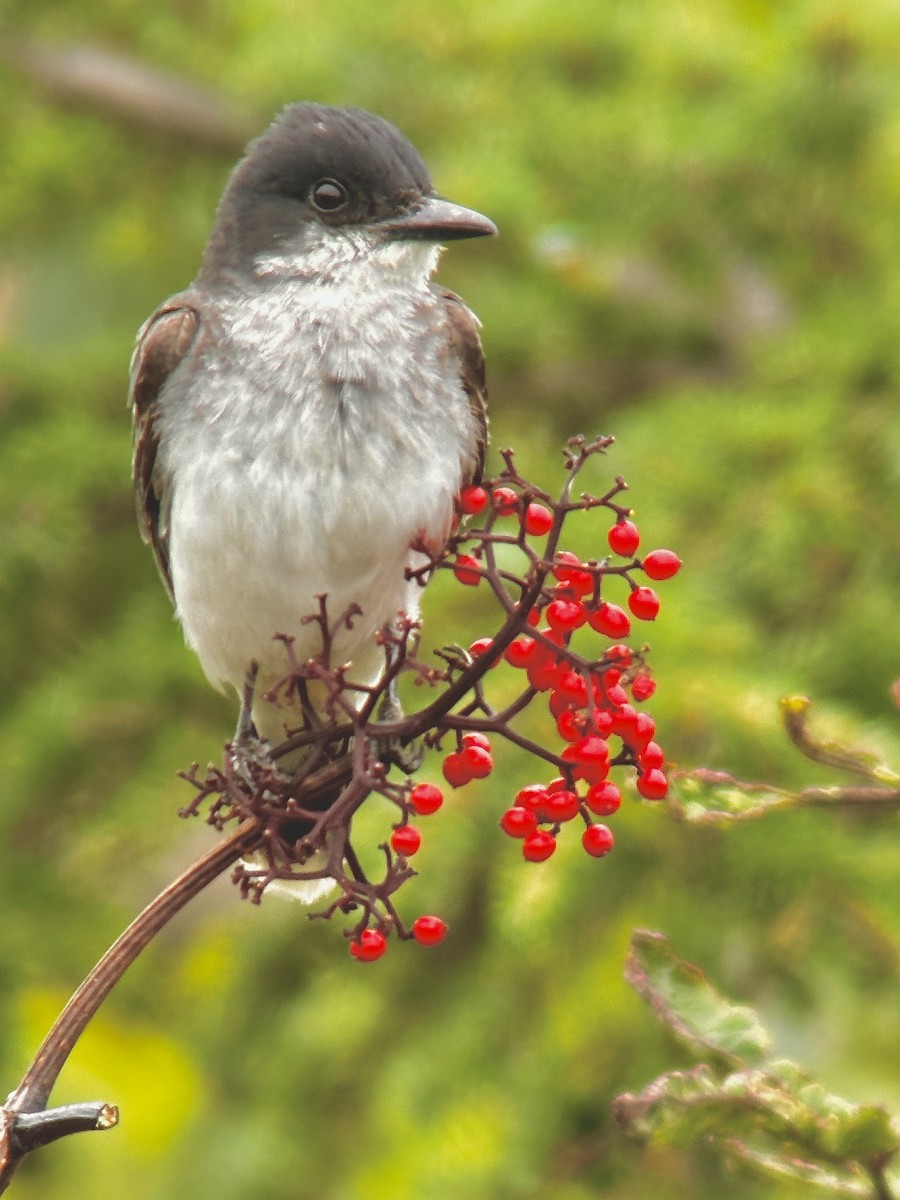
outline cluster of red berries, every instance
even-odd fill
[[[527,861],[545,861],[555,852],[560,827],[579,816],[585,822],[582,843],[588,854],[599,858],[611,850],[615,840],[607,824],[595,822],[594,817],[614,814],[621,802],[621,789],[607,777],[614,766],[634,766],[637,770],[637,790],[646,800],[664,799],[668,789],[663,750],[654,739],[656,725],[650,715],[633,707],[651,697],[656,687],[648,673],[638,670],[630,647],[616,641],[593,663],[567,653],[572,636],[584,626],[612,640],[629,636],[632,620],[653,621],[661,606],[655,589],[633,582],[630,574],[641,570],[653,583],[671,578],[680,569],[680,559],[670,550],[657,549],[637,559],[641,534],[634,522],[621,514],[606,534],[611,553],[632,562],[611,572],[628,579],[627,609],[601,597],[601,579],[610,572],[607,563],[584,563],[572,552],[557,551],[551,571],[556,582],[526,617],[535,633],[519,635],[504,651],[505,662],[525,673],[530,688],[548,694],[549,708],[564,746],[560,754],[562,773],[547,784],[534,784],[520,790],[499,823],[504,832],[520,841]],[[550,508],[533,501],[523,505],[513,488],[465,488],[460,498],[460,510],[468,515],[483,512],[492,503],[500,517],[519,512],[524,531],[531,536],[548,534],[555,520]],[[493,766],[490,741],[483,733],[465,733],[459,748],[444,759],[444,776],[454,788],[489,774]],[[475,555],[458,556],[453,570],[461,583],[479,583],[482,570]],[[492,639],[479,639],[469,649],[474,657],[490,652]]]
[[[610,561],[610,556],[585,562],[571,552],[557,550],[543,561],[541,594],[527,613],[519,614],[519,634],[500,651],[491,638],[479,638],[468,650],[473,661],[486,654],[524,673],[530,693],[544,693],[562,745],[556,758],[560,771],[554,780],[523,787],[500,819],[501,830],[520,842],[525,860],[538,863],[552,857],[562,828],[579,817],[583,823],[582,846],[591,857],[603,857],[615,846],[610,826],[595,818],[612,816],[621,804],[621,788],[608,776],[615,767],[635,768],[637,791],[647,800],[662,800],[669,790],[663,751],[655,739],[655,723],[649,714],[635,706],[651,698],[656,688],[639,655],[620,640],[630,635],[633,621],[653,621],[661,605],[655,589],[632,579],[639,571],[653,583],[674,577],[682,564],[673,552],[659,548],[637,558],[641,534],[626,510],[610,504],[617,518],[606,534],[610,553],[626,562]],[[518,514],[521,532],[531,539],[551,535],[548,546],[555,546],[567,511],[548,506],[509,487],[470,486],[461,492],[457,506],[462,517],[487,514],[486,529],[469,531],[460,539],[475,544],[474,553],[457,553],[451,564],[456,579],[465,586],[476,586],[490,573],[483,556],[495,521]],[[495,765],[489,732],[504,733],[490,717],[472,721],[485,727],[463,731],[441,765],[448,785],[457,789],[490,775]],[[431,815],[443,805],[443,792],[432,783],[407,784],[402,820],[393,828],[389,847],[403,860],[416,855],[423,837],[411,818]],[[375,961],[386,951],[387,939],[379,929],[363,929],[350,943],[350,953],[359,961]],[[448,927],[438,916],[420,916],[412,925],[411,936],[423,946],[442,942]],[[589,659],[569,648],[574,635],[587,629],[609,640],[600,655]],[[629,589],[624,608],[602,595],[607,578],[620,577]]]

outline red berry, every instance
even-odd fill
[[[568,551],[557,552],[553,573],[557,580],[571,590],[574,595],[578,597],[585,596],[594,590],[594,578],[591,572],[585,569],[577,555]]]
[[[606,778],[610,766],[608,758],[600,758],[588,761],[579,756],[575,746],[568,746],[562,752],[561,757],[563,761],[571,765],[573,776],[578,779],[583,779],[591,783],[596,783]]]
[[[504,653],[504,657],[509,664],[515,668],[524,669],[531,665],[535,658],[537,644],[533,638],[523,635],[513,640]]]
[[[630,736],[634,734],[637,711],[629,704],[623,704],[612,715],[611,731],[628,741]]]
[[[548,789],[541,784],[533,784],[520,789],[515,796],[515,806],[526,809],[535,815],[538,821],[544,819],[545,806],[548,798]]]
[[[551,794],[564,790],[567,790],[570,786],[569,781],[563,776],[557,776],[546,785],[546,791]]]
[[[605,688],[601,688],[599,699],[607,705],[619,708],[628,703],[629,697],[624,687],[619,684],[614,684]]]
[[[387,948],[386,938],[376,930],[366,929],[359,935],[358,939],[349,942],[349,952],[357,960],[363,962],[371,962],[380,958]]]
[[[554,691],[551,694],[548,701],[548,706],[551,713],[557,720],[566,712],[571,710],[573,707],[565,698]]]
[[[427,946],[435,946],[443,940],[448,930],[448,926],[441,918],[431,915],[423,915],[416,919],[412,927],[413,936],[420,945]]]
[[[590,787],[585,797],[585,803],[596,815],[607,816],[617,811],[621,802],[621,793],[617,785],[609,781],[605,781],[594,784]]]
[[[552,629],[562,632],[571,632],[583,625],[587,617],[586,611],[580,601],[567,599],[555,599],[548,605],[546,615]]]
[[[525,839],[522,844],[523,855],[527,861],[536,862],[546,861],[556,850],[556,839],[550,832],[541,830],[536,830]]]
[[[592,824],[587,827],[582,838],[582,844],[587,853],[595,857],[605,856],[614,846],[614,838],[610,829],[605,824]]]
[[[631,592],[628,598],[628,604],[633,615],[639,619],[649,621],[654,620],[658,613],[660,606],[659,598],[653,589],[646,587],[636,587]]]
[[[665,761],[663,749],[654,741],[649,741],[639,754],[638,763],[642,772],[646,772],[653,768],[661,769]]]
[[[427,783],[418,783],[411,789],[409,797],[410,806],[420,815],[430,815],[437,811],[443,803],[443,794],[437,786]]]
[[[395,852],[406,857],[414,855],[419,849],[421,845],[421,834],[415,826],[405,825],[394,830],[391,836],[390,843]]]
[[[442,766],[442,770],[445,780],[455,789],[464,786],[470,782],[473,776],[463,752],[452,752],[445,757]]]
[[[608,542],[611,549],[620,556],[631,557],[637,549],[640,539],[640,534],[636,525],[628,519],[618,521],[608,532]]]
[[[466,554],[457,555],[453,569],[453,573],[459,582],[467,586],[477,586],[481,580],[478,561],[474,556]]]
[[[581,674],[571,669],[565,669],[559,673],[555,686],[556,692],[570,704],[577,706],[585,706],[589,700],[587,684]]]
[[[484,732],[477,731],[464,732],[461,739],[464,746],[478,746],[490,752],[491,750],[491,743],[489,738]]]
[[[677,573],[681,566],[681,561],[674,552],[664,549],[659,549],[651,552],[644,557],[642,565],[645,572],[649,578],[659,581],[669,579]]]
[[[664,772],[656,767],[638,775],[637,782],[637,789],[640,795],[649,800],[656,800],[664,798],[668,790],[668,781]]]
[[[568,742],[574,742],[583,736],[586,722],[586,718],[583,712],[570,708],[566,708],[557,719],[557,729],[561,737]]]
[[[538,691],[547,691],[556,686],[559,678],[559,669],[553,658],[536,661],[527,668],[528,683]]]
[[[482,512],[488,504],[489,498],[487,491],[482,487],[475,485],[470,485],[461,490],[458,498],[460,510],[465,514],[473,515]]]
[[[459,753],[464,768],[470,778],[486,778],[492,771],[495,764],[489,750],[480,745],[465,745]]]
[[[631,686],[632,694],[634,700],[640,702],[649,699],[654,693],[656,689],[656,683],[649,675],[640,674],[634,679]]]
[[[500,819],[500,825],[504,832],[511,837],[518,838],[525,838],[535,831],[537,824],[537,817],[534,811],[524,807],[516,806],[507,810]]]
[[[535,536],[542,536],[549,531],[553,523],[553,515],[550,510],[540,503],[532,502],[527,507],[524,519],[524,526],[526,533]]]
[[[506,487],[499,487],[494,489],[493,494],[493,502],[497,509],[500,516],[506,516],[510,515],[516,511],[518,504],[518,495],[513,489]]]
[[[631,665],[633,658],[631,648],[624,644],[618,644],[609,647],[606,652],[606,659],[614,662],[623,669]]]
[[[608,711],[598,708],[593,708],[589,719],[586,723],[586,730],[590,730],[602,738],[606,737],[612,729],[613,719],[612,714]]]
[[[604,602],[595,611],[588,613],[588,621],[592,629],[608,637],[615,638],[628,636],[631,626],[630,620],[626,612],[620,606]]]
[[[636,710],[633,724],[626,736],[630,745],[640,751],[651,742],[655,732],[655,720],[646,712]]]
[[[609,748],[606,741],[594,734],[588,734],[575,743],[572,747],[575,760],[591,766],[609,761]]]
[[[546,805],[546,819],[555,822],[563,822],[571,820],[578,815],[580,808],[580,801],[578,796],[575,792],[568,790],[561,790],[548,794]]]
[[[486,637],[478,639],[471,644],[469,648],[469,653],[473,659],[477,658],[489,651],[493,646],[493,639]]]

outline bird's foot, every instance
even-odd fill
[[[373,748],[378,759],[388,767],[395,764],[405,775],[413,775],[421,766],[424,756],[424,749],[421,742],[411,738],[390,735],[373,739]],[[401,720],[405,715],[393,684],[385,694],[376,714],[379,723],[390,723]]]
[[[239,730],[232,741],[228,745],[228,757],[234,774],[250,788],[254,788],[261,775],[270,774],[278,769],[272,757],[270,743],[257,735],[255,728],[248,731]]]

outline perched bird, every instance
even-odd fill
[[[451,530],[458,490],[481,475],[486,435],[484,367],[476,317],[457,296],[431,282],[443,242],[496,234],[489,218],[438,197],[419,154],[393,125],[362,110],[298,103],[287,107],[264,133],[249,144],[220,201],[200,271],[191,286],[162,304],[139,331],[129,385],[135,436],[134,474],[141,533],[152,549],[186,637],[212,683],[252,697],[252,722],[260,737],[277,744],[303,715],[264,696],[287,669],[286,650],[275,634],[290,635],[300,662],[321,652],[320,629],[300,619],[317,610],[316,595],[325,594],[332,621],[355,603],[363,614],[339,634],[332,653],[354,682],[374,682],[385,667],[376,635],[402,612],[415,617],[421,588],[404,574],[425,560],[413,544],[441,549]]]

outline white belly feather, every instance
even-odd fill
[[[171,478],[170,565],[179,619],[211,682],[241,687],[250,662],[261,664],[260,686],[268,686],[286,672],[286,655],[275,634],[294,636],[297,657],[302,661],[322,650],[317,627],[300,620],[317,610],[316,594],[326,593],[332,623],[354,602],[364,611],[351,630],[341,632],[334,648],[337,662],[352,661],[349,679],[371,683],[385,661],[372,636],[401,610],[416,614],[420,589],[403,578],[414,557],[409,546],[421,533],[439,546],[448,533],[463,466],[474,445],[474,422],[460,388],[457,364],[445,354],[441,331],[422,316],[423,296],[382,299],[359,321],[345,310],[332,321],[297,305],[296,283],[281,280],[253,300],[222,314],[207,372],[194,391],[169,408],[161,429],[160,457]]]

